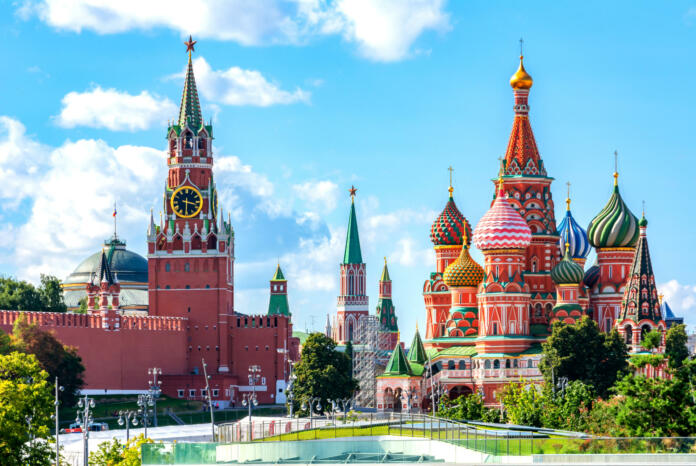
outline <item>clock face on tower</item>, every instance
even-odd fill
[[[197,189],[190,186],[182,186],[174,191],[171,197],[171,207],[178,217],[189,218],[196,216],[202,210],[202,198],[201,194]]]

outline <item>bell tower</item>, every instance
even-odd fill
[[[162,211],[157,225],[151,212],[150,223],[147,233],[149,281],[149,311],[151,315],[164,315],[188,318],[188,356],[187,367],[190,374],[200,373],[202,357],[220,373],[229,372],[229,316],[233,314],[234,297],[234,233],[230,221],[225,222],[217,203],[217,193],[213,176],[212,125],[205,123],[202,117],[191,58],[195,43],[190,36],[187,42],[188,62],[179,115],[176,121],[170,123],[167,130],[167,145],[166,158],[168,173],[164,186]]]

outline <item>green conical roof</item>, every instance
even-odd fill
[[[189,57],[185,81],[182,97],[179,116],[178,120],[178,124],[181,128],[185,127],[188,121],[189,127],[196,131],[199,130],[203,122],[193,69],[190,52]]]
[[[274,275],[271,281],[285,281],[285,279],[282,271],[279,264],[278,264]]]
[[[382,275],[380,279],[381,282],[391,281],[390,278],[387,266],[386,256],[383,270]]]
[[[416,331],[410,349],[409,347],[408,361],[420,364],[424,364],[427,359],[427,355],[423,344],[418,330],[416,328]]]
[[[398,342],[395,348],[390,357],[383,375],[410,375],[412,374],[410,366],[404,353],[403,349]]]
[[[359,264],[363,263],[358,232],[358,228],[354,202],[352,202],[351,205],[348,228],[347,233],[345,250],[343,264]]]

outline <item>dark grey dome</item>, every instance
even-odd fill
[[[148,267],[147,260],[138,254],[128,250],[125,247],[125,243],[117,239],[112,239],[104,244],[104,250],[110,260],[110,266],[112,273],[116,273],[120,283],[133,282],[148,283]],[[76,283],[87,283],[96,271],[100,263],[101,255],[101,250],[90,256],[78,265],[74,271],[68,276],[64,282],[65,284]]]
[[[122,309],[147,309],[148,303],[148,264],[146,259],[138,254],[126,249],[126,243],[114,237],[104,243],[103,249],[110,261],[110,269],[116,276],[121,286],[120,303]],[[100,264],[102,251],[100,250],[81,262],[76,268],[62,283],[64,300],[69,309],[78,308],[80,300],[86,297],[86,285],[97,270]]]

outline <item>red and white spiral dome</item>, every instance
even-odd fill
[[[481,250],[506,249],[524,249],[530,244],[532,237],[531,230],[526,222],[517,211],[511,206],[503,189],[500,189],[492,206],[481,219],[475,228],[473,235],[473,241],[476,247]],[[501,182],[499,186],[503,187]]]

